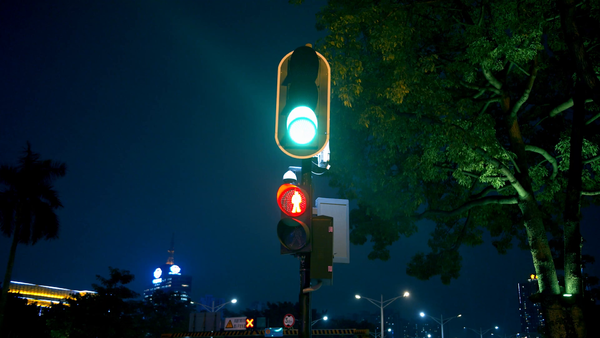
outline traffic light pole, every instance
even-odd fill
[[[301,324],[299,331],[299,338],[311,338],[312,334],[311,323],[312,323],[311,292],[304,292],[305,289],[309,289],[311,281],[310,270],[311,253],[300,254],[300,286],[299,301],[300,313],[302,317]],[[305,187],[309,196],[311,210],[307,210],[312,214],[313,193],[312,188],[312,158],[302,159],[302,183]]]

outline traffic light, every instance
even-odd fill
[[[312,212],[312,206],[310,202],[310,195],[302,187],[287,183],[279,187],[277,194],[277,201],[282,213],[281,214],[282,218],[277,225],[277,233],[281,246],[280,254],[291,254],[306,253],[311,251],[311,232],[310,232]]]
[[[278,80],[276,114],[275,138],[278,145],[283,152],[292,157],[302,159],[314,157],[324,149],[329,140],[330,77],[330,68],[326,59],[308,45],[300,47],[289,53],[281,60],[278,70]]]

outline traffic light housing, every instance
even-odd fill
[[[280,254],[297,254],[310,252],[312,248],[311,241],[311,229],[312,205],[310,200],[310,196],[303,187],[288,183],[279,187],[277,194],[277,201],[281,211],[281,219],[277,226],[277,234],[281,245]]]
[[[312,246],[311,259],[311,279],[322,282],[325,285],[331,285],[333,277],[333,257],[334,259],[333,245],[334,241],[333,236],[334,227],[333,226],[333,218],[328,216],[313,216],[311,222],[311,242]]]
[[[329,140],[330,83],[330,68],[326,59],[308,45],[300,47],[289,53],[281,60],[278,70],[278,78],[276,116],[275,139],[280,149],[289,156],[296,158],[303,159],[314,157],[324,149]]]

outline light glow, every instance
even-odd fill
[[[307,207],[307,200],[305,192],[298,187],[292,184],[282,184],[278,190],[277,195],[277,201],[280,208],[285,214],[292,217],[296,217],[302,215],[306,211]]]
[[[290,138],[296,143],[303,145],[309,143],[315,138],[318,125],[317,117],[313,110],[305,106],[301,106],[293,109],[288,116],[286,124]]]
[[[170,271],[169,274],[180,274],[181,269],[180,268],[178,265],[173,265],[170,267]]]
[[[160,278],[162,274],[162,270],[161,268],[157,268],[154,272],[153,274],[156,279]]]
[[[300,208],[300,204],[302,201],[302,197],[296,189],[291,199],[291,202],[293,206],[291,213],[302,213],[302,209]]]

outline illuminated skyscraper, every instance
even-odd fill
[[[171,246],[168,251],[169,255],[166,263],[156,268],[153,273],[152,284],[148,289],[144,290],[144,298],[147,299],[152,300],[152,296],[155,291],[161,290],[166,293],[174,293],[181,301],[191,301],[190,297],[192,285],[192,276],[181,274],[182,270],[178,265],[174,264],[174,237],[171,242]]]
[[[545,323],[542,315],[540,303],[534,303],[530,300],[530,296],[538,292],[539,290],[537,276],[532,274],[526,283],[518,283],[519,308],[521,328],[520,337],[523,338],[535,338],[540,337],[539,328],[544,327]]]

